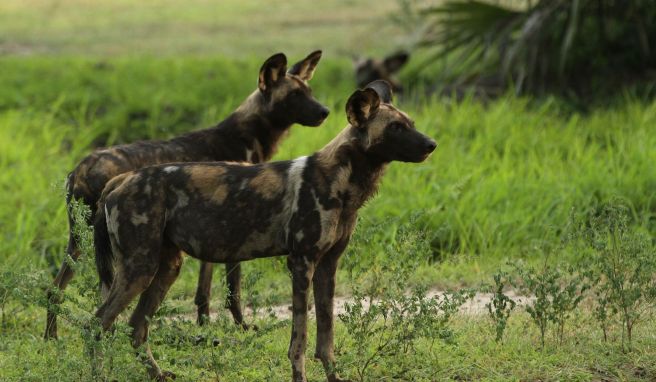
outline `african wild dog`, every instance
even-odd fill
[[[361,58],[354,60],[354,66],[356,74],[356,78],[357,86],[361,88],[376,80],[384,80],[390,83],[394,92],[402,92],[402,86],[394,76],[406,63],[409,58],[409,54],[403,51],[399,51],[386,57],[382,60],[369,58],[365,59]]]
[[[258,87],[233,113],[215,127],[185,134],[167,141],[146,141],[117,146],[95,152],[84,158],[68,176],[67,187],[67,206],[73,198],[81,201],[92,208],[92,215],[105,184],[116,175],[150,165],[172,162],[211,161],[245,161],[255,163],[267,161],[272,157],[278,144],[294,123],[310,126],[319,126],[329,114],[329,110],[312,97],[308,84],[321,57],[321,51],[315,51],[286,72],[287,62],[285,55],[281,53],[274,55],[264,62],[259,74]],[[230,309],[236,322],[243,325],[240,303],[240,267],[238,263],[228,263],[226,269],[229,292],[226,306]],[[209,314],[209,298],[212,270],[211,264],[202,264],[196,301],[199,321]],[[54,282],[55,286],[62,291],[74,275],[68,263],[64,262]],[[69,239],[67,253],[75,260],[80,256],[73,232],[74,222],[69,211]],[[57,338],[56,314],[49,308],[44,338]],[[57,294],[49,291],[49,300],[54,303],[58,302]]]
[[[349,125],[325,147],[311,156],[285,161],[249,166],[226,163],[184,163],[153,166],[117,176],[109,182],[98,205],[95,229],[96,258],[99,274],[106,287],[111,285],[108,296],[96,313],[104,330],[109,329],[116,318],[138,294],[142,295],[130,319],[134,347],[147,342],[148,318],[153,315],[178,274],[182,260],[181,250],[204,261],[223,263],[236,262],[271,256],[286,256],[293,283],[293,326],[288,356],[291,361],[294,381],[305,381],[305,352],[307,332],[307,299],[309,288],[313,284],[317,319],[317,340],[315,356],[322,361],[329,381],[343,381],[334,373],[333,328],[333,299],[338,258],[346,247],[355,226],[358,209],[374,194],[381,176],[390,161],[423,162],[436,147],[435,141],[418,132],[408,116],[391,105],[391,89],[385,81],[376,81],[364,90],[357,90],[349,99],[346,106]],[[172,374],[160,370],[146,343],[146,361],[152,378],[164,379]]]

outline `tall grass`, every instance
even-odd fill
[[[537,242],[557,242],[571,208],[587,209],[613,196],[623,197],[631,204],[633,222],[655,232],[656,176],[652,166],[656,161],[656,105],[627,100],[622,107],[582,115],[563,112],[558,102],[551,100],[534,103],[510,96],[486,105],[467,99],[460,103],[431,98],[419,103],[399,101],[400,107],[415,119],[417,128],[438,139],[438,149],[428,161],[420,165],[392,163],[383,180],[378,197],[371,201],[361,213],[361,222],[346,260],[350,265],[383,260],[400,227],[411,226],[421,232],[427,244],[417,256],[427,265],[457,257],[491,259],[525,257]],[[211,59],[121,60],[100,62],[78,59],[8,60],[0,62],[0,181],[1,193],[0,216],[3,239],[0,245],[0,257],[5,264],[30,265],[55,270],[64,252],[66,225],[62,186],[66,174],[94,145],[126,142],[144,138],[165,138],[181,132],[209,126],[226,116],[254,89],[260,62]],[[278,160],[309,154],[326,143],[347,123],[342,108],[353,87],[347,62],[323,60],[312,83],[316,96],[334,111],[326,123],[318,129],[295,126],[276,156]]]

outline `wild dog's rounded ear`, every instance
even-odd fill
[[[391,103],[393,98],[393,94],[392,87],[390,83],[384,80],[377,80],[368,84],[365,88],[373,89],[378,95],[383,103]]]
[[[277,53],[265,61],[260,70],[258,84],[258,88],[263,92],[269,92],[273,86],[285,76],[287,65],[287,57],[282,53]]]
[[[380,104],[380,98],[376,91],[370,88],[367,88],[363,90],[356,90],[349,98],[346,105],[346,111],[348,122],[355,127],[360,127],[377,111]]]
[[[405,65],[409,58],[409,53],[403,51],[399,51],[389,56],[384,59],[383,64],[389,73],[393,73],[399,70]]]
[[[304,59],[296,63],[289,71],[289,73],[295,75],[299,76],[302,80],[307,82],[312,78],[317,65],[322,55],[322,50],[318,50],[311,53]]]

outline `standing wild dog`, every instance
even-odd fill
[[[211,161],[240,161],[257,163],[269,160],[274,153],[278,144],[294,123],[310,126],[319,126],[329,114],[329,110],[312,97],[308,84],[321,57],[321,51],[315,51],[286,71],[287,63],[285,55],[281,53],[274,55],[264,62],[259,74],[258,87],[233,113],[215,127],[185,134],[167,141],[145,141],[113,147],[95,152],[84,158],[68,176],[67,185],[67,206],[74,199],[79,200],[92,208],[92,215],[88,223],[93,222],[97,202],[106,183],[116,175],[150,165],[172,162]],[[240,267],[238,263],[227,263],[226,269],[229,292],[226,307],[230,309],[237,324],[243,325],[240,302]],[[212,272],[212,264],[202,264],[196,300],[199,321],[209,314],[209,297]],[[68,263],[64,262],[54,282],[56,287],[63,291],[74,274]],[[74,261],[80,254],[73,229],[75,223],[69,209],[69,238],[67,252]],[[49,307],[44,338],[57,338],[57,330],[55,314]],[[58,302],[57,294],[49,290],[49,299],[53,304]]]
[[[96,261],[101,280],[110,289],[106,299],[96,313],[104,330],[108,330],[118,316],[138,294],[142,295],[129,321],[133,329],[133,346],[141,346],[147,339],[148,323],[178,275],[182,260],[181,250],[203,261],[223,263],[239,262],[263,257],[287,255],[287,264],[292,276],[293,302],[293,326],[288,356],[291,361],[294,381],[305,381],[305,354],[307,331],[307,309],[309,288],[313,285],[317,317],[317,339],[315,356],[322,361],[329,381],[343,381],[334,373],[335,359],[333,348],[333,301],[337,260],[346,247],[355,226],[358,209],[374,194],[381,176],[390,161],[423,162],[436,147],[436,142],[417,131],[409,117],[391,105],[391,89],[385,81],[376,81],[364,90],[357,90],[348,100],[346,109],[349,125],[325,147],[311,156],[293,160],[248,166],[226,163],[180,163],[155,166],[119,175],[108,183],[99,202],[95,226]],[[145,358],[151,377],[161,380],[172,374],[160,370],[146,343]]]

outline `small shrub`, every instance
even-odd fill
[[[495,285],[484,289],[493,292],[492,300],[485,305],[489,316],[495,324],[495,342],[501,342],[511,313],[516,308],[516,302],[505,294],[504,291],[505,287],[509,284],[508,275],[503,272],[499,272],[493,275]]]
[[[588,255],[587,265],[590,269],[592,282],[595,286],[596,305],[595,316],[599,322],[606,340],[610,320],[617,316],[622,325],[622,347],[630,349],[634,327],[648,314],[654,306],[656,294],[656,249],[649,236],[629,226],[629,208],[620,201],[615,200],[606,204],[589,214],[576,225],[582,252]]]
[[[550,324],[556,324],[556,333],[560,343],[562,343],[565,324],[577,307],[583,298],[584,293],[589,287],[585,280],[570,267],[566,271],[559,267],[550,265],[545,261],[541,269],[519,266],[515,267],[520,282],[519,287],[528,295],[534,296],[533,302],[526,306],[526,311],[540,331],[541,346],[544,348],[547,329]]]
[[[338,317],[344,325],[354,348],[357,380],[364,381],[369,376],[371,366],[393,358],[387,365],[386,375],[394,375],[405,376],[410,368],[407,364],[413,360],[416,353],[416,340],[427,339],[431,341],[431,348],[437,338],[449,343],[454,343],[454,336],[449,327],[449,321],[458,310],[474,293],[469,290],[450,291],[438,296],[428,297],[426,288],[417,287],[408,292],[407,281],[413,268],[402,261],[394,265],[373,269],[364,277],[375,281],[362,284],[358,283],[353,292],[353,302],[345,304],[345,312]]]

